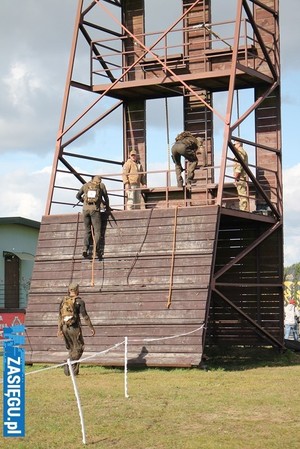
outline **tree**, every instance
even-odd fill
[[[285,301],[287,301],[292,298],[296,300],[299,305],[300,301],[300,263],[298,263],[284,268],[284,297]]]

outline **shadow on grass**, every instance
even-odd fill
[[[235,371],[251,369],[262,367],[280,367],[291,366],[300,364],[300,352],[295,352],[288,350],[280,351],[271,347],[260,348],[256,347],[234,347],[225,349],[219,348],[210,348],[206,350],[207,358],[203,363],[201,368],[211,370],[218,370]]]
[[[205,349],[205,355],[200,366],[188,367],[161,367],[147,366],[143,359],[137,358],[128,360],[128,372],[134,372],[152,370],[161,370],[166,371],[192,369],[212,370],[235,371],[240,371],[253,369],[261,367],[283,367],[300,365],[300,352],[294,352],[291,350],[280,351],[271,347],[240,347],[223,348],[219,347],[211,347]],[[124,367],[120,366],[105,366],[103,369],[103,374],[108,374],[113,371],[122,375],[124,371]]]

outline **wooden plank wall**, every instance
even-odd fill
[[[84,329],[86,347],[84,356],[94,355],[123,341],[126,335],[129,339],[129,363],[153,366],[190,366],[200,364],[202,354],[203,323],[205,318],[218,217],[218,207],[206,207],[180,208],[114,212],[107,222],[105,232],[104,259],[100,261],[84,260],[82,256],[83,225],[81,214],[46,216],[42,221],[26,316],[27,340],[27,362],[48,362],[58,363],[66,359],[67,353],[61,339],[56,337],[58,310],[58,305],[71,280],[79,282],[81,295],[86,302],[88,311],[96,328],[96,337],[89,337],[89,329]],[[124,360],[124,344],[115,350],[93,358],[89,362],[105,365],[122,365]],[[198,329],[194,334],[182,335]],[[172,304],[167,308],[168,298]],[[173,252],[174,236],[176,240]]]
[[[280,342],[283,342],[283,316],[282,265],[282,228],[279,228],[257,247],[231,267],[228,271],[218,278],[216,282],[217,289],[237,307]],[[270,340],[218,295],[214,293],[210,304],[208,330],[206,343],[226,346],[235,345],[252,345],[256,346],[271,345]],[[245,219],[223,216],[220,220],[220,224],[215,268],[215,272],[224,267],[264,232],[269,228],[269,224],[249,219]]]

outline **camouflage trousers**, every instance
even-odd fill
[[[236,186],[239,200],[239,209],[243,211],[249,211],[249,201],[247,189],[247,183],[245,180],[241,180],[236,182]]]
[[[69,357],[70,361],[74,361],[80,359],[84,351],[84,341],[82,333],[81,326],[79,325],[75,325],[67,326],[65,323],[62,328],[63,338],[64,336],[65,345],[69,353]],[[77,375],[79,372],[79,363],[75,363],[77,364],[72,364],[74,374]],[[67,365],[65,368],[65,374],[68,375],[70,374]]]
[[[187,161],[187,171],[186,180],[188,185],[194,178],[194,172],[197,167],[198,163],[198,159],[195,150],[191,150],[181,143],[175,143],[172,147],[171,152],[172,150],[172,159],[175,165],[175,169],[177,184],[178,188],[183,186],[183,179],[181,174],[184,170],[181,163],[181,157],[184,157]]]
[[[92,233],[92,229],[93,227],[94,238],[97,255],[100,251],[101,235],[101,214],[99,210],[83,210],[83,219],[85,230],[83,251],[89,251],[90,246],[93,242]]]

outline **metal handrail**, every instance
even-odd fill
[[[216,200],[212,194],[218,188],[218,182],[213,181],[214,177],[220,168],[219,164],[214,166],[200,167],[196,168],[196,183],[192,186],[191,191],[196,196],[192,200],[193,205],[207,205],[216,204]],[[159,191],[165,191],[165,207],[173,207],[172,202],[169,198],[170,192],[178,190],[175,184],[174,170],[148,170],[140,173],[148,177],[156,177],[156,181],[152,182],[146,189],[141,187],[141,192],[149,194]],[[124,210],[126,206],[126,196],[122,180],[122,172],[115,172],[111,173],[101,173],[102,180],[105,184],[111,201],[111,206],[113,209]],[[227,207],[226,202],[238,201],[238,196],[235,188],[233,175],[228,172],[233,166],[233,158],[227,156],[227,167],[225,175],[225,182],[223,188],[223,194],[221,204],[223,207]],[[53,204],[71,206],[75,208],[83,206],[74,202],[75,194],[79,189],[71,185],[70,187],[57,185],[54,187],[63,191],[72,192],[72,198],[64,201],[63,199],[53,200]],[[280,192],[273,188],[269,190],[270,196],[270,203],[277,207],[280,200]],[[254,173],[260,170],[271,175],[276,176],[276,171],[267,168],[250,164],[248,166],[251,170]],[[254,202],[260,198],[257,192],[255,193],[251,180],[247,180],[248,187],[250,191],[249,198]],[[187,189],[185,186],[183,193],[182,206],[189,206],[190,202],[187,197]],[[148,200],[146,206],[149,207],[155,204]],[[203,195],[198,200],[196,194],[202,192]],[[59,171],[65,174],[73,174],[65,170]],[[201,176],[197,178],[197,172],[201,169]],[[82,173],[78,173],[82,176],[88,175]],[[173,174],[173,184],[170,182]],[[261,186],[267,190],[266,185]]]
[[[153,58],[152,52],[167,65],[173,65],[171,60],[168,64],[168,59],[176,54],[181,55],[180,61],[186,65],[198,63],[205,63],[211,56],[206,52],[209,50],[220,50],[225,49],[229,53],[234,43],[234,21],[225,21],[208,24],[201,23],[201,24],[188,27],[182,27],[172,30],[151,50],[150,57]],[[104,50],[104,53],[98,56],[93,56],[91,51],[91,80],[95,76],[106,78],[111,82],[108,72],[117,78],[130,67],[124,65],[125,57],[133,59],[145,52],[144,48],[139,48],[138,43],[132,38],[126,35],[116,37],[111,37],[99,40],[93,40],[91,43],[91,48],[96,46]],[[239,38],[241,43],[240,49],[244,52],[246,64],[259,71],[261,64],[265,61],[264,57],[257,52],[251,51],[251,57],[249,59],[248,50],[255,50],[257,43],[255,36],[252,36],[248,30],[249,19],[243,19],[244,27],[242,25]],[[184,40],[184,33],[199,32],[200,28],[204,33],[193,41],[193,45],[199,42],[199,48],[204,50],[190,56],[188,50],[189,43]],[[156,32],[136,34],[136,38],[147,46],[147,40],[152,37],[153,39],[163,34],[162,30]],[[129,73],[133,72],[136,74],[139,72],[144,73],[144,64],[147,63],[147,52],[143,58]],[[271,58],[276,62],[275,54],[276,46],[266,44],[266,49]],[[100,59],[105,62],[106,68],[95,68],[95,63]],[[273,35],[270,31],[259,25],[256,27],[265,35]],[[223,29],[228,26],[232,26],[232,36],[226,31],[225,36]],[[125,47],[125,41],[132,41],[132,51]],[[212,70],[205,64],[199,70],[207,71]],[[156,60],[158,69],[162,69],[159,64]],[[117,43],[119,43],[119,49]]]

